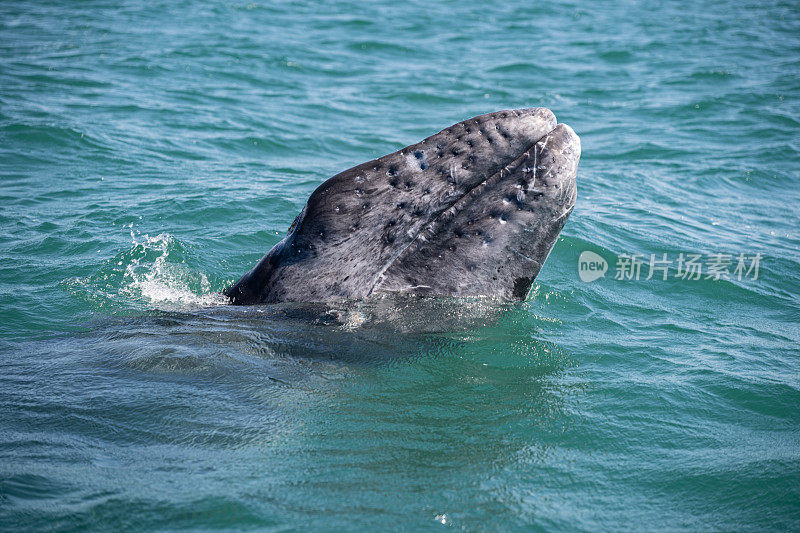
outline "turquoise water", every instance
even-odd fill
[[[469,531],[548,530],[800,530],[800,219],[800,9],[796,2],[459,3],[340,2],[336,4],[204,2],[130,2],[4,2],[0,13],[0,530],[107,530],[221,529],[250,530],[464,529]],[[525,304],[504,306],[480,301],[413,303],[388,310],[362,306],[322,309],[226,307],[219,294],[278,241],[317,184],[341,170],[404,146],[470,116],[499,109],[546,105],[582,137],[577,206]],[[714,254],[731,255],[728,277],[688,279],[677,259],[696,254],[707,269]],[[577,258],[589,250],[609,265],[604,278],[581,282]],[[639,280],[622,266],[631,253],[644,260]],[[648,280],[650,254],[671,263]],[[740,253],[757,270],[734,272]]]

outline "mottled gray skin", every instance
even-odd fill
[[[359,299],[382,293],[453,296],[487,296],[510,300],[524,300],[576,202],[576,177],[581,142],[569,126],[558,124],[552,112],[542,107],[495,112],[460,122],[414,145],[332,176],[315,190],[283,240],[274,247],[226,293],[232,303],[319,302]]]

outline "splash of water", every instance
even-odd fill
[[[152,237],[146,234],[139,239],[131,229],[131,236],[133,244],[130,261],[125,265],[123,261],[118,261],[118,266],[125,266],[120,292],[128,296],[145,302],[158,309],[171,310],[212,306],[225,304],[226,300],[221,293],[213,292],[206,273],[193,271],[186,263],[186,252],[182,244],[169,233],[162,233]]]
[[[181,311],[227,304],[227,300],[213,285],[206,274],[197,270],[192,264],[192,256],[185,245],[169,233],[162,233],[154,236],[137,234],[131,229],[132,246],[104,263],[98,272],[89,277],[70,280],[65,283],[72,293],[91,302],[93,307],[114,309],[114,313],[126,310],[137,310]]]

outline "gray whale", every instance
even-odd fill
[[[576,179],[581,141],[568,125],[558,124],[552,112],[544,107],[493,112],[460,122],[413,145],[342,172],[322,183],[313,193],[284,238],[235,284],[224,292],[233,304],[356,300],[386,293],[456,297],[485,296],[508,300],[524,300],[574,206],[577,196]]]

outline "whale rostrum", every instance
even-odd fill
[[[226,293],[232,303],[322,302],[361,299],[384,293],[442,296],[487,296],[507,300],[524,300],[576,202],[576,172],[580,155],[580,140],[568,125],[558,124],[552,112],[544,107],[493,112],[460,122],[415,144],[337,174],[317,187],[291,226],[287,235]]]

